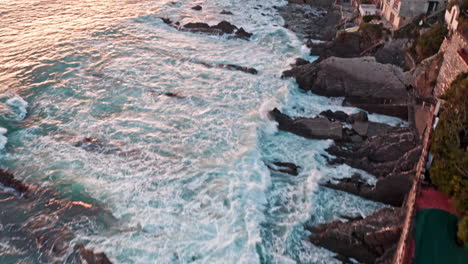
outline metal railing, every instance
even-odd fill
[[[416,173],[414,178],[412,187],[405,202],[406,214],[401,236],[399,241],[395,255],[394,264],[405,264],[411,262],[406,262],[410,256],[411,252],[408,252],[408,244],[412,238],[411,234],[413,230],[413,226],[416,208],[416,200],[419,192],[421,180],[423,179],[423,174],[428,154],[429,142],[430,137],[432,130],[432,126],[434,119],[435,106],[431,104],[430,109],[431,117],[427,124],[424,132],[422,153],[418,162],[416,166]]]

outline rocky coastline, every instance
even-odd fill
[[[282,78],[294,78],[302,91],[328,97],[344,97],[343,105],[356,107],[368,112],[394,116],[408,121],[409,126],[393,126],[369,121],[366,112],[349,115],[340,111],[325,111],[313,118],[287,116],[278,109],[270,110],[269,117],[278,123],[278,129],[311,139],[330,139],[335,142],[326,150],[329,155],[327,159],[329,166],[346,164],[353,168],[362,170],[376,177],[376,184],[370,184],[358,173],[345,178],[320,183],[325,187],[359,196],[366,199],[389,205],[362,219],[350,217],[346,222],[336,221],[315,226],[305,226],[311,233],[309,241],[318,246],[326,248],[336,253],[336,258],[345,263],[353,263],[351,259],[364,263],[392,263],[397,244],[401,233],[405,212],[402,207],[412,186],[416,165],[421,155],[422,147],[421,133],[416,122],[424,122],[423,118],[415,116],[422,100],[430,104],[434,101],[426,90],[429,85],[426,77],[433,78],[431,65],[441,62],[436,58],[409,71],[402,69],[406,64],[404,50],[409,39],[391,39],[386,31],[378,40],[371,40],[361,32],[351,33],[337,33],[340,25],[349,22],[341,20],[330,22],[327,28],[331,28],[334,33],[332,38],[310,34],[319,23],[303,23],[311,19],[311,6],[326,16],[337,11],[330,5],[324,5],[323,1],[318,4],[313,1],[289,1],[290,3],[280,13],[286,21],[287,27],[303,38],[313,55],[320,57],[312,63],[300,59],[282,74]],[[312,25],[308,32],[304,32],[304,25]],[[318,19],[319,14],[312,19]]]
[[[9,241],[11,247],[29,256],[34,256],[45,263],[65,263],[110,264],[111,262],[105,254],[86,248],[83,244],[75,242],[75,235],[72,229],[79,226],[80,230],[87,229],[91,230],[96,227],[106,229],[118,223],[110,212],[101,207],[80,201],[74,201],[63,197],[49,189],[33,185],[28,185],[17,179],[9,172],[0,169],[0,205],[3,209],[0,213],[0,240]]]

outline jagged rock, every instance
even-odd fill
[[[201,33],[213,35],[219,35],[230,34],[228,35],[235,34],[231,37],[240,39],[249,40],[253,34],[247,32],[242,28],[238,28],[230,23],[226,21],[222,21],[216,25],[211,26],[206,23],[202,23],[198,22],[185,24],[181,29],[182,30],[188,31],[196,33]]]
[[[223,10],[219,13],[225,15],[233,15],[233,13],[229,11]]]
[[[172,20],[168,18],[161,18],[164,23],[170,25],[172,24]]]
[[[251,39],[249,38],[254,34],[245,31],[242,27],[241,28],[237,30],[235,34],[235,38],[247,40]]]
[[[391,39],[385,43],[384,46],[377,50],[375,54],[376,61],[380,63],[388,64],[392,64],[402,68],[406,65],[406,60],[405,47],[409,39]]]
[[[326,110],[321,112],[320,115],[325,117],[329,119],[330,121],[334,121],[336,120],[342,122],[347,122],[349,115],[342,111],[336,111],[334,112],[330,110]]]
[[[203,8],[199,5],[197,5],[191,8],[192,9],[197,11],[201,11],[202,9]]]
[[[218,29],[227,34],[232,34],[237,28],[237,27],[226,21],[222,21],[216,25],[211,27],[211,28]]]
[[[330,57],[351,58],[356,57],[360,57],[361,52],[363,51],[361,48],[361,36],[357,33],[340,33],[336,38],[331,41],[325,42],[317,42],[307,41],[307,47],[310,48],[312,56],[317,56],[319,57],[317,61],[318,62]]]
[[[407,88],[411,83],[412,79],[411,74],[402,72],[401,68],[388,64],[381,64],[375,61],[375,57],[345,58],[330,57],[320,62],[297,66],[290,70],[284,72],[282,77],[295,77],[300,88],[306,91],[311,91],[319,95],[334,97],[346,97],[342,105],[351,106],[355,106],[371,112],[390,115],[408,119],[408,95]]]
[[[340,122],[333,122],[325,118],[299,118],[293,119],[286,115],[281,113],[278,109],[274,108],[269,114],[272,119],[278,122],[279,128],[281,130],[287,131],[307,138],[316,139],[332,139],[339,140],[343,139],[343,131],[342,126]]]
[[[366,112],[360,111],[360,112],[349,115],[347,121],[352,124],[356,122],[367,122],[368,120],[368,116]]]
[[[28,190],[28,186],[23,183],[20,181],[14,178],[13,174],[10,173],[6,171],[0,169],[0,184],[6,187],[12,188],[13,189],[19,193],[23,194],[24,193]]]
[[[110,264],[109,258],[102,253],[96,253],[75,242],[75,236],[70,229],[71,225],[79,228],[81,232],[92,232],[96,227],[106,229],[116,224],[117,221],[110,212],[96,204],[92,204],[81,201],[73,201],[63,198],[58,194],[49,189],[43,188],[33,185],[27,185],[13,178],[11,173],[0,170],[0,185],[16,189],[21,195],[4,188],[0,188],[0,222],[3,228],[0,234],[0,240],[6,242],[18,250],[18,254],[33,257],[42,263],[68,263],[87,264],[91,263],[102,264]]]
[[[73,251],[77,252],[74,257],[75,262],[73,262],[74,263],[79,263],[94,264],[112,264],[112,263],[104,253],[96,253],[91,250],[87,249],[81,244],[76,244]],[[68,262],[67,260],[67,263],[72,263],[72,262]]]
[[[177,93],[169,92],[164,93],[162,94],[165,95],[165,96],[174,98],[181,99],[185,98],[185,97]]]
[[[353,130],[359,135],[365,137],[363,136],[367,136],[369,125],[369,123],[367,122],[355,121],[352,126]]]
[[[300,58],[296,58],[295,63],[292,65],[291,66],[295,65],[297,66],[309,64],[310,62],[304,59]]]
[[[285,21],[285,27],[296,33],[300,38],[307,39],[327,40],[331,40],[334,38],[337,31],[337,27],[340,22],[341,16],[339,10],[331,8],[332,1],[328,0],[323,1],[327,2],[325,6],[320,8],[317,6],[313,7],[294,4],[290,4],[277,8],[278,11]]]
[[[329,188],[346,192],[371,200],[395,206],[402,206],[405,198],[412,186],[412,182],[414,171],[411,171],[407,173],[401,173],[391,174],[388,176],[379,179],[374,186],[368,184],[358,175],[354,175],[350,178],[346,178],[340,179],[338,183],[334,184],[329,181],[322,185]]]
[[[299,175],[298,174],[298,169],[299,171],[300,167],[292,163],[286,162],[273,162],[269,164],[267,164],[267,166],[268,168],[273,171],[289,174],[295,176]]]
[[[380,257],[386,254],[389,250],[393,250],[398,241],[404,216],[401,209],[391,208],[383,208],[361,220],[345,222],[335,221],[330,223],[309,227],[305,227],[313,233],[310,237],[310,241],[317,246],[321,246],[339,254],[348,257],[353,258],[363,263],[373,263]]]
[[[250,68],[242,66],[231,64],[218,64],[217,66],[220,68],[224,68],[232,70],[236,70],[251,74],[256,74],[259,72],[254,68]]]
[[[386,133],[370,137],[363,143],[335,142],[336,143],[326,150],[335,157],[330,164],[340,164],[345,163],[352,167],[364,170],[378,177],[384,177],[392,173],[402,172],[412,170],[418,159],[418,154],[420,151],[420,143],[418,138],[413,129],[409,128],[393,128]]]

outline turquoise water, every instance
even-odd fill
[[[112,212],[120,221],[115,230],[88,232],[76,228],[77,240],[98,251],[103,251],[116,263],[337,263],[332,253],[308,243],[304,223],[320,223],[336,219],[342,214],[368,214],[382,205],[319,187],[318,183],[330,178],[350,176],[354,170],[344,165],[333,168],[325,166],[324,149],[333,142],[304,139],[288,133],[279,132],[265,114],[275,106],[292,115],[313,116],[326,109],[339,109],[352,113],[358,109],[339,107],[340,101],[301,93],[294,81],[280,79],[281,73],[298,57],[309,59],[306,49],[294,34],[281,26],[284,22],[272,7],[287,3],[279,0],[256,1],[252,0],[168,1],[135,0],[131,1],[58,1],[17,0],[0,3],[0,127],[0,163],[23,181],[50,188],[68,197],[97,201]],[[181,32],[164,24],[159,17],[169,17],[172,21],[217,23],[225,19],[254,34],[250,41]],[[275,161],[293,162],[302,167],[297,177],[270,173],[264,162]],[[236,64],[258,69],[259,75],[202,66],[199,62]],[[86,137],[98,138],[103,144],[98,150],[75,147],[76,143]],[[371,119],[394,123],[400,120],[371,115]],[[199,13],[190,8],[201,3],[204,9]],[[222,9],[234,12],[233,16],[219,15]],[[166,92],[177,93],[181,98],[163,96]]]

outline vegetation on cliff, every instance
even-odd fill
[[[417,61],[421,61],[437,53],[444,39],[448,32],[446,25],[443,23],[439,22],[431,28],[426,32],[418,37],[414,43],[413,47],[412,47],[417,56]]]
[[[451,197],[458,211],[464,218],[460,221],[458,235],[466,243],[468,243],[468,140],[468,100],[465,99],[468,92],[468,73],[462,73],[452,82],[451,86],[442,99],[446,100],[440,116],[440,121],[432,137],[431,153],[434,155],[434,160],[433,165],[430,170],[430,176],[433,183],[442,191]]]

